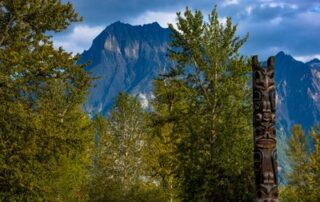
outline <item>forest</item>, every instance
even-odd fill
[[[63,3],[58,0],[0,0],[0,201],[64,201],[131,202],[172,202],[187,201],[202,202],[253,201],[255,194],[253,163],[251,64],[250,58],[240,54],[240,49],[247,41],[249,34],[242,38],[237,35],[237,26],[228,17],[225,24],[220,22],[216,6],[206,19],[200,10],[193,11],[187,7],[183,13],[177,12],[177,25],[169,25],[173,38],[169,45],[168,58],[173,64],[169,72],[161,75],[154,81],[154,98],[149,109],[144,109],[136,97],[121,92],[107,116],[97,115],[90,117],[83,109],[90,85],[93,79],[85,70],[86,64],[78,64],[79,55],[66,52],[62,47],[58,49],[54,48],[51,34],[65,30],[72,23],[82,21],[81,17],[74,9],[71,3]],[[292,170],[286,172],[287,183],[279,186],[280,201],[320,201],[320,128],[315,127],[306,133],[300,125],[294,125],[286,150]]]

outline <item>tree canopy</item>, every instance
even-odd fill
[[[154,106],[155,124],[162,129],[159,135],[165,151],[170,154],[167,158],[165,167],[167,175],[171,175],[173,186],[179,190],[177,194],[184,201],[240,201],[252,199],[253,188],[252,152],[253,144],[251,126],[251,93],[248,87],[250,66],[247,59],[239,54],[239,50],[245,42],[248,36],[241,38],[236,35],[237,26],[232,24],[231,18],[227,18],[225,26],[218,18],[217,9],[213,9],[207,22],[204,21],[201,11],[197,10],[193,13],[188,7],[183,14],[177,13],[177,26],[169,25],[172,35],[168,57],[174,62],[171,70],[155,81],[155,97]],[[159,152],[159,158],[163,158],[163,152]]]
[[[86,160],[90,139],[90,122],[87,116],[81,109],[90,83],[90,78],[84,70],[82,65],[75,64],[78,58],[60,48],[55,50],[49,32],[58,32],[64,29],[71,23],[81,20],[70,3],[63,3],[58,0],[45,1],[41,0],[0,0],[0,7],[0,144],[0,201],[8,201],[69,200],[79,188],[85,172]],[[68,196],[62,193],[66,190],[70,191]],[[73,174],[79,174],[82,178],[77,178]]]

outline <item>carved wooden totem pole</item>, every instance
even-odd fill
[[[267,68],[260,67],[257,56],[253,56],[252,60],[253,80],[253,102],[254,110],[253,114],[254,146],[254,167],[256,182],[256,202],[278,202],[277,175],[277,156],[276,143],[275,120],[275,112],[276,108],[275,103],[274,68],[274,57],[270,57],[267,62],[268,66]]]

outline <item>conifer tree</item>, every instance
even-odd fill
[[[49,32],[58,32],[66,28],[70,23],[81,20],[70,3],[63,3],[59,0],[44,1],[40,0],[0,0],[0,7],[0,152],[0,201],[69,201],[76,196],[76,192],[80,189],[82,181],[86,172],[86,159],[88,152],[90,139],[90,121],[81,109],[91,80],[84,70],[82,65],[75,64],[78,58],[60,48],[55,50]],[[75,169],[72,173],[81,175],[77,176],[70,174],[70,168]]]
[[[240,55],[238,51],[246,41],[247,36],[242,39],[236,36],[237,26],[232,24],[231,18],[227,18],[225,26],[219,21],[216,7],[211,11],[208,22],[204,22],[202,13],[197,10],[193,13],[188,7],[183,15],[178,12],[177,19],[177,26],[168,25],[172,32],[172,42],[170,43],[169,56],[174,65],[170,71],[155,82],[155,97],[154,106],[155,122],[160,127],[170,127],[168,131],[159,135],[162,140],[170,133],[170,145],[163,141],[162,143],[168,146],[167,150],[172,149],[171,162],[169,168],[171,176],[175,176],[174,185],[179,193],[179,198],[183,201],[248,201],[252,199],[253,188],[252,151],[253,144],[252,139],[251,122],[252,110],[250,91],[248,87],[250,65],[244,57]]]
[[[291,164],[293,168],[293,172],[288,178],[288,183],[291,184],[300,184],[307,185],[307,183],[303,180],[306,180],[306,176],[304,176],[306,169],[308,169],[309,158],[308,157],[308,145],[307,138],[301,126],[302,125],[295,125],[292,130],[293,132],[291,137],[289,141],[287,155]]]
[[[310,170],[311,170],[310,177],[307,179],[311,180],[308,182],[311,188],[311,190],[310,199],[314,201],[320,201],[320,194],[319,190],[320,184],[320,127],[316,127],[312,130],[311,130],[310,134],[312,138],[312,141],[314,145],[314,150],[312,153],[310,160],[311,161]]]
[[[309,132],[312,140],[311,142],[314,148],[310,150],[311,148],[306,135],[301,126],[302,125],[295,125],[292,130],[292,136],[291,136],[288,144],[287,153],[292,170],[288,171],[286,177],[289,183],[281,188],[280,196],[283,201],[320,201],[320,196],[319,189],[320,183],[319,179],[320,175],[320,162],[319,158],[320,138],[320,129],[313,129]]]

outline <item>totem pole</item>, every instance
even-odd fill
[[[252,60],[253,80],[253,102],[254,110],[253,114],[254,152],[254,167],[256,183],[256,202],[278,202],[277,175],[277,157],[276,142],[275,119],[275,113],[276,109],[275,102],[274,68],[274,57],[269,57],[267,64],[267,68],[260,67],[257,56],[253,56]]]

